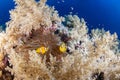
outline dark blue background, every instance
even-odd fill
[[[90,29],[93,28],[104,28],[106,30],[110,30],[111,34],[112,33],[116,31],[120,38],[120,0],[64,0],[64,2],[61,1],[63,0],[48,0],[47,3],[48,4],[51,6],[53,6],[54,5],[57,10],[58,10],[60,15],[63,16],[69,14],[71,11],[73,14],[77,14],[80,18],[84,18],[87,23],[87,24]],[[4,25],[9,19],[9,10],[14,8],[14,4],[13,0],[0,0],[0,25]],[[75,9],[71,10],[71,8],[72,7]]]

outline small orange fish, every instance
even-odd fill
[[[63,53],[67,51],[67,47],[65,43],[64,42],[59,46],[59,50]]]
[[[36,53],[40,53],[38,54],[42,53],[40,54],[45,54],[48,50],[49,49],[43,46],[41,47],[40,47],[36,49]]]

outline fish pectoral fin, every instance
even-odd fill
[[[40,53],[40,49],[39,48],[35,50],[37,51],[35,52]]]

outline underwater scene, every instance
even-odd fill
[[[0,3],[0,80],[120,80],[120,34],[119,30],[120,26],[120,0],[110,0],[105,2],[105,0],[92,0],[94,1],[86,0],[29,0],[1,0]]]

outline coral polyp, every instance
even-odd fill
[[[45,0],[41,0],[37,2],[33,0],[15,0],[16,5],[15,9],[11,10],[10,12],[10,16],[11,20],[10,21],[6,23],[6,30],[1,32],[0,35],[0,80],[119,80],[120,78],[120,58],[119,53],[120,55],[119,42],[116,33],[112,34],[108,31],[97,29],[93,29],[89,34],[88,29],[86,23],[84,19],[80,19],[77,15],[68,15],[64,17],[59,16],[58,12],[52,7],[48,6],[45,2],[47,1]]]

